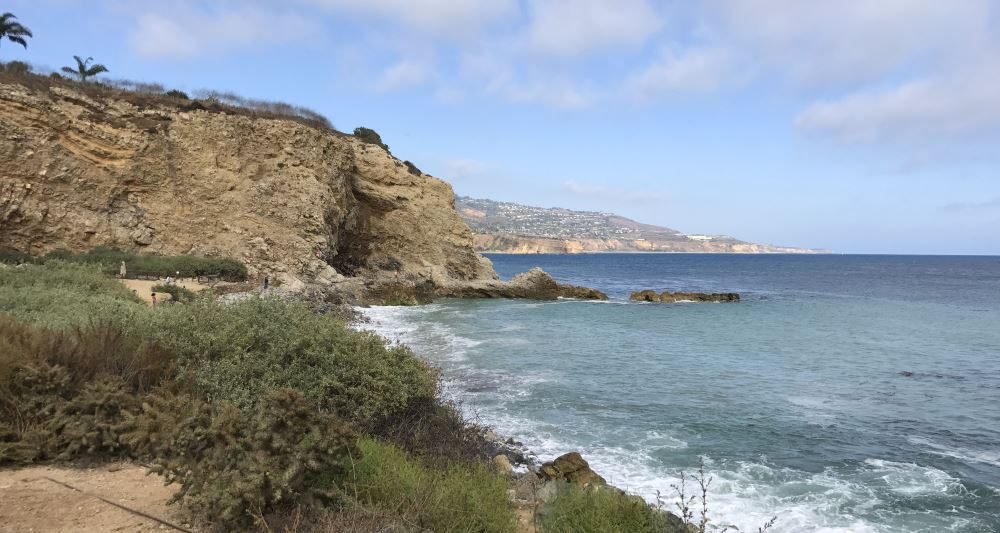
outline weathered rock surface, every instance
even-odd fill
[[[583,487],[588,487],[607,484],[603,477],[594,472],[578,452],[571,452],[561,456],[550,462],[542,464],[537,475],[543,480],[563,481],[579,485]]]
[[[675,292],[665,291],[661,293],[651,290],[634,291],[629,297],[633,301],[672,303],[681,301],[704,302],[733,302],[741,300],[739,293],[710,293],[688,292]]]
[[[497,279],[490,262],[474,252],[471,233],[454,208],[454,193],[449,184],[408,167],[378,146],[365,144],[352,137],[286,120],[260,118],[153,103],[140,107],[112,98],[96,99],[67,87],[36,88],[0,83],[0,246],[40,255],[59,248],[80,251],[99,246],[114,246],[146,253],[230,256],[246,261],[252,276],[268,274],[293,290],[305,284],[339,284],[348,276],[390,272],[438,283]]]
[[[465,283],[445,282],[438,285],[437,295],[444,297],[479,298],[523,298],[545,300],[550,300],[560,298],[568,298],[594,300],[608,300],[607,295],[597,290],[589,288],[557,283],[548,273],[536,267],[505,282],[496,280],[478,280]]]

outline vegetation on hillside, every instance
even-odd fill
[[[108,275],[119,275],[121,262],[126,264],[127,278],[163,278],[168,276],[189,278],[204,277],[211,277],[226,281],[244,281],[247,277],[247,267],[238,260],[222,257],[139,255],[114,248],[98,247],[82,253],[74,253],[68,250],[55,250],[41,257],[35,257],[16,250],[0,249],[0,263],[15,264],[42,264],[51,260],[95,265]]]
[[[372,129],[364,127],[358,127],[353,132],[355,137],[368,144],[373,144],[381,147],[389,152],[389,146],[384,143],[378,133]]]
[[[99,74],[109,72],[107,68],[102,64],[97,63],[91,64],[94,58],[90,57],[84,59],[74,55],[73,57],[76,62],[76,67],[72,67],[66,66],[62,67],[61,71],[70,75],[77,77],[80,82],[87,82],[88,79]]]
[[[452,520],[472,520],[478,509],[506,515],[499,522],[512,523],[502,479],[453,451],[480,446],[455,410],[437,399],[437,373],[402,346],[389,346],[377,336],[348,328],[339,318],[314,313],[299,303],[260,298],[228,305],[201,298],[189,305],[151,309],[94,265],[51,260],[40,265],[0,266],[0,465],[60,460],[142,459],[182,486],[177,499],[201,519],[223,529],[238,529],[296,508],[333,511],[349,509],[404,524],[418,511],[434,524],[461,509],[454,504],[471,495],[487,498]],[[408,497],[417,502],[431,489],[440,508],[399,508],[399,516],[383,516],[397,509],[387,498],[383,482],[400,460],[425,473]],[[390,464],[364,454],[372,449],[397,461]],[[449,452],[439,454],[437,446],[423,447],[429,434]],[[450,465],[439,478],[425,464]],[[358,447],[359,434],[384,440]],[[500,526],[476,530],[508,531]]]

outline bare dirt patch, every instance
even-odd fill
[[[186,522],[181,510],[175,505],[167,505],[168,500],[176,492],[176,486],[165,486],[161,477],[154,474],[146,475],[146,468],[130,463],[114,463],[88,468],[37,466],[0,471],[0,532],[69,532],[92,531],[125,532],[178,531],[165,523],[173,524],[185,530],[196,530]],[[131,512],[113,504],[131,509]]]
[[[131,290],[135,291],[138,296],[148,303],[152,302],[152,287],[163,284],[163,280],[149,280],[125,279],[120,281]],[[174,284],[194,292],[198,292],[209,287],[207,285],[201,284],[194,281],[179,281]],[[157,293],[157,302],[163,302],[170,299],[170,295],[165,293]]]

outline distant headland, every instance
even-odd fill
[[[723,235],[688,234],[669,228],[641,223],[609,212],[576,211],[560,208],[540,208],[513,203],[457,196],[456,208],[474,233],[474,246],[480,252],[523,253],[645,252],[724,253],[789,253],[804,254],[827,253],[827,251],[747,242]]]

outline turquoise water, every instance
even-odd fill
[[[668,500],[681,472],[691,472],[701,459],[714,479],[709,504],[716,521],[753,531],[771,516],[779,516],[774,531],[1000,532],[1000,257],[775,256],[602,254],[574,256],[491,256],[499,273],[505,277],[538,265],[562,281],[596,287],[610,293],[612,302],[446,301],[418,308],[372,308],[372,328],[407,344],[444,369],[450,395],[461,401],[466,412],[523,442],[543,460],[577,449],[611,482],[654,500],[659,490]],[[745,301],[734,304],[654,304],[626,302],[628,291],[643,288],[742,292]]]

